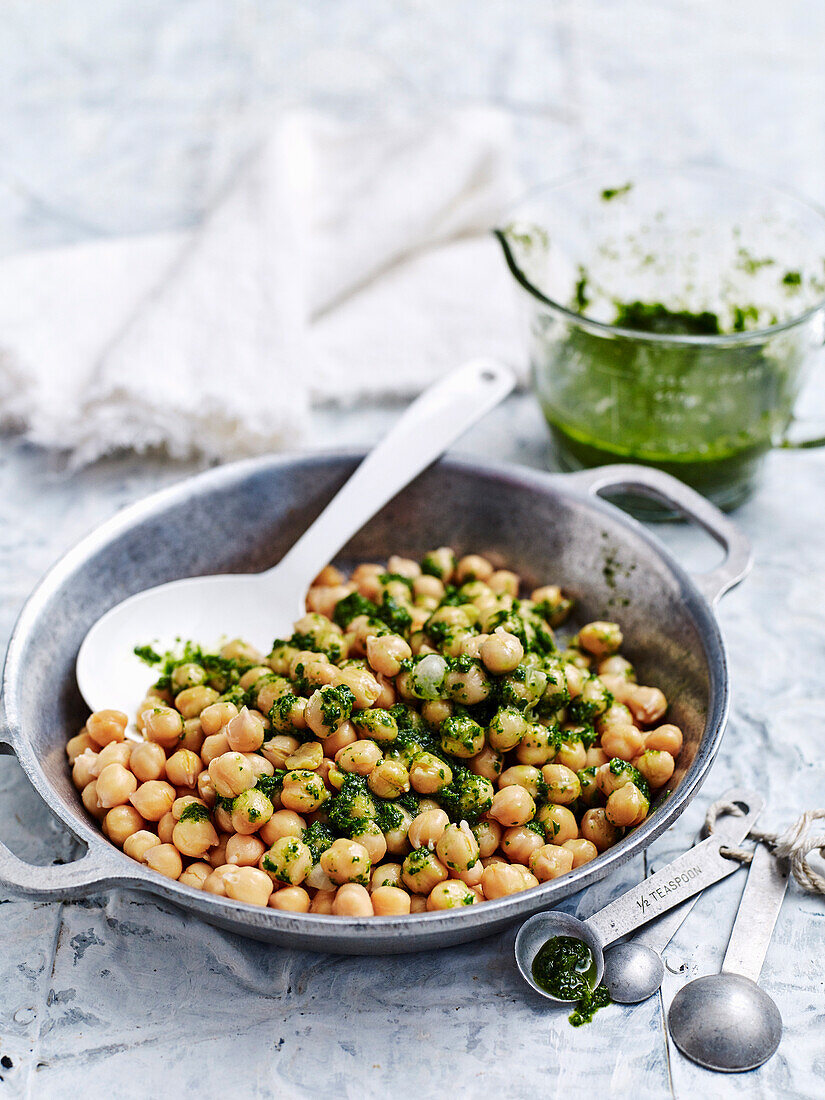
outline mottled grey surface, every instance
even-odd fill
[[[705,157],[760,170],[820,197],[825,171],[825,8],[804,1],[700,4],[605,0],[452,3],[351,0],[298,4],[211,0],[46,4],[0,1],[0,251],[189,223],[203,210],[278,103],[304,101],[350,113],[388,99],[405,108],[492,99],[514,112],[522,166],[532,181],[617,153]],[[250,1096],[501,1095],[679,1097],[822,1097],[825,1078],[825,904],[790,888],[762,978],[785,1017],[786,1035],[775,1059],[743,1080],[713,1076],[684,1062],[665,1040],[661,1002],[606,1010],[592,1027],[576,1031],[521,984],[512,964],[511,935],[429,956],[371,961],[289,953],[224,935],[139,896],[119,893],[83,903],[44,906],[8,899],[0,907],[0,1097],[135,1096],[241,1093]],[[736,515],[757,549],[756,570],[719,610],[731,653],[735,712],[713,776],[685,818],[650,851],[656,864],[689,843],[712,796],[733,783],[757,786],[770,800],[765,822],[781,827],[801,809],[825,804],[825,624],[825,456],[782,452],[770,457],[763,491]],[[17,442],[0,443],[0,635],[6,638],[20,604],[45,567],[76,539],[124,504],[189,472],[181,465],[119,459],[71,477]],[[744,879],[739,873],[702,898],[669,951],[665,1005],[684,981],[719,964]],[[55,827],[11,759],[0,761],[0,831],[19,854],[42,864],[71,855],[71,843]],[[543,425],[529,398],[516,398],[468,436],[459,450],[541,466],[549,459]],[[381,409],[324,415],[316,424],[317,447],[370,442],[392,414]],[[640,860],[578,900],[580,914],[591,911],[646,870]],[[712,565],[714,552],[693,532],[673,527],[661,532],[687,561]]]

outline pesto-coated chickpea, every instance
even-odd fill
[[[254,786],[255,778],[252,766],[245,756],[239,752],[229,751],[214,759],[209,763],[208,770],[218,795],[224,798],[234,798],[246,790]]]
[[[506,594],[516,598],[518,594],[520,582],[519,576],[510,570],[501,569],[495,571],[487,580],[488,585],[492,591],[498,594]]]
[[[657,789],[665,785],[672,777],[675,767],[674,757],[668,752],[661,750],[647,749],[633,761],[634,765],[640,773],[647,781],[652,789]]]
[[[560,742],[553,762],[561,764],[576,772],[584,768],[587,763],[587,752],[581,739],[571,739]]]
[[[234,900],[261,906],[266,906],[273,891],[273,885],[269,876],[257,868],[249,867],[232,867],[223,874],[223,884],[226,896]]]
[[[492,856],[498,848],[503,834],[502,826],[497,821],[490,819],[483,819],[474,824],[471,828],[479,846],[479,855],[481,859],[488,858]]]
[[[285,760],[285,767],[289,770],[309,770],[316,771],[322,764],[324,757],[324,749],[320,742],[310,741],[302,744]]]
[[[353,838],[366,849],[369,856],[371,865],[379,863],[385,856],[387,852],[387,842],[377,823],[371,820],[366,820],[361,822]]]
[[[144,820],[134,807],[130,805],[118,805],[109,810],[104,819],[102,827],[105,834],[112,843],[122,847],[128,838],[144,829]]]
[[[488,744],[468,762],[470,769],[474,774],[482,776],[491,782],[495,782],[501,774],[503,766],[503,755],[493,749]]]
[[[383,863],[373,869],[370,882],[370,889],[374,892],[377,888],[389,886],[399,887],[402,881],[401,876],[402,869],[401,864],[393,862]]]
[[[190,803],[173,827],[171,841],[182,855],[192,858],[200,859],[213,847],[218,844],[218,835],[210,819],[206,808],[197,803]]]
[[[574,854],[566,848],[552,844],[545,844],[534,851],[531,855],[529,861],[530,870],[540,882],[546,882],[559,877],[569,872],[573,868]]]
[[[445,585],[438,577],[422,574],[413,580],[413,593],[416,600],[423,598],[435,599],[439,603],[444,598],[445,592]]]
[[[254,866],[258,865],[267,848],[260,836],[253,834],[249,835],[235,834],[226,841],[225,850],[225,863],[239,866]]]
[[[303,730],[307,728],[306,711],[308,700],[290,693],[283,693],[277,698],[272,706],[267,709],[274,732],[292,735],[297,730]]]
[[[66,750],[70,766],[73,766],[79,756],[87,750],[89,750],[96,753],[99,747],[98,743],[92,738],[85,728],[75,736],[69,739],[66,746]]]
[[[645,749],[669,752],[675,759],[682,750],[683,738],[682,731],[676,726],[672,724],[667,724],[658,727],[644,734],[644,741]]]
[[[130,801],[145,820],[157,822],[170,811],[176,797],[175,788],[166,782],[158,780],[150,780],[141,784],[130,797]]]
[[[408,831],[414,819],[412,814],[405,807],[395,806],[402,818],[399,823],[384,833],[388,853],[398,857],[405,855],[411,846],[408,837]]]
[[[547,764],[542,769],[542,775],[547,785],[547,800],[555,804],[567,805],[573,802],[580,796],[580,782],[575,772],[561,764]]]
[[[269,820],[262,826],[259,834],[261,839],[266,845],[271,846],[278,840],[286,836],[302,837],[303,833],[307,826],[306,819],[293,811],[286,809],[281,809],[274,812]]]
[[[636,720],[644,725],[652,725],[663,717],[667,709],[667,700],[663,692],[659,688],[631,685],[632,691],[623,699]]]
[[[354,699],[352,691],[341,690],[343,688],[327,685],[314,691],[309,698],[305,714],[307,725],[322,742],[332,736],[344,722],[348,720],[353,709]]]
[[[518,867],[501,861],[490,863],[484,870],[481,880],[481,887],[486,900],[492,900],[519,892],[527,888],[527,884]]]
[[[525,865],[527,864],[532,853],[545,844],[544,835],[525,825],[508,828],[504,832],[501,843],[501,849],[511,861]]]
[[[193,687],[186,688],[175,696],[175,706],[185,719],[190,719],[199,716],[204,709],[218,700],[219,694],[216,690],[205,685],[201,685]]]
[[[392,884],[384,884],[372,890],[371,899],[375,916],[398,916],[409,915],[411,908],[411,899],[409,894],[404,890]]]
[[[269,714],[273,711],[273,707],[283,698],[291,698],[293,694],[293,688],[289,680],[282,676],[272,675],[257,682],[253,690],[257,709],[262,713]]]
[[[335,883],[339,885],[350,882],[370,884],[371,861],[366,847],[358,841],[339,838],[321,855],[319,862],[325,874]]]
[[[149,848],[144,855],[143,862],[153,870],[165,876],[176,880],[180,877],[183,867],[181,856],[176,847],[171,843],[161,843]]]
[[[649,807],[648,800],[635,784],[629,783],[609,795],[605,808],[605,814],[608,821],[618,827],[629,827],[640,823],[647,815]]]
[[[501,789],[493,796],[492,805],[488,812],[488,816],[497,821],[504,827],[523,825],[532,820],[536,811],[534,799],[525,788],[515,785]]]
[[[194,787],[200,774],[204,769],[200,757],[195,753],[186,749],[179,749],[169,757],[166,767],[168,781],[175,786]]]
[[[542,806],[537,815],[537,819],[544,828],[547,841],[551,843],[561,845],[568,840],[578,838],[579,830],[575,815],[565,806],[557,804],[547,804]]]
[[[604,675],[618,676],[630,681],[635,680],[635,672],[631,663],[620,655],[616,654],[607,657],[599,661],[597,668],[597,672],[600,677]]]
[[[567,691],[571,700],[577,699],[581,694],[584,686],[587,680],[587,674],[584,670],[569,662],[565,661],[562,667]]]
[[[372,740],[359,740],[338,751],[335,756],[335,762],[340,769],[345,772],[366,776],[379,764],[383,757],[380,749]]]
[[[424,555],[421,562],[422,572],[426,575],[434,576],[446,584],[452,581],[456,565],[456,557],[454,551],[448,547],[441,547]]]
[[[275,881],[288,885],[299,885],[304,881],[313,864],[312,853],[306,844],[295,836],[285,836],[275,842],[269,850],[261,856],[260,867]]]
[[[487,730],[487,739],[490,746],[497,751],[506,752],[516,748],[529,728],[529,723],[523,714],[515,707],[505,707],[498,710],[489,724]]]
[[[124,740],[126,728],[128,724],[128,716],[122,712],[116,710],[106,709],[92,713],[86,723],[86,731],[90,738],[95,742],[97,746],[102,747],[113,741],[120,742]]]
[[[87,786],[99,773],[99,754],[88,748],[76,758],[72,771],[72,777],[74,785],[81,790]]]
[[[202,862],[196,862],[189,865],[178,878],[178,882],[196,889],[202,890],[206,880],[211,874],[213,869],[208,863]]]
[[[519,786],[524,788],[534,799],[543,793],[545,784],[540,770],[532,765],[518,764],[504,770],[499,777],[498,784],[500,789],[512,786]]]
[[[607,819],[604,808],[590,808],[584,814],[580,822],[579,829],[581,838],[594,844],[598,852],[603,852],[615,844],[619,836],[618,829]]]
[[[239,688],[244,691],[248,691],[254,684],[265,677],[271,675],[271,669],[265,665],[257,665],[247,670],[241,677],[238,684]]]
[[[516,757],[520,764],[540,767],[548,763],[555,758],[557,751],[555,730],[539,724],[530,724],[525,734],[516,749]]]
[[[476,903],[478,899],[474,891],[459,879],[452,879],[447,881],[439,883],[433,887],[427,898],[427,911],[434,911],[462,907]]]
[[[580,703],[587,705],[590,713],[595,717],[602,715],[608,710],[614,698],[599,677],[591,676],[584,681],[579,697]]]
[[[252,645],[240,638],[236,638],[224,644],[219,651],[219,655],[224,659],[237,661],[243,664],[257,665],[263,662],[263,655]]]
[[[428,752],[422,752],[416,756],[409,770],[409,783],[418,794],[433,794],[442,790],[452,782],[453,774],[449,765],[433,754]]]
[[[583,649],[599,658],[605,658],[617,652],[621,646],[623,639],[620,627],[615,622],[599,621],[594,621],[581,628],[578,635],[578,643]]]
[[[172,815],[175,821],[179,821],[181,818],[185,809],[194,804],[199,806],[205,810],[209,810],[204,801],[192,794],[179,795],[173,803],[171,810]]]
[[[410,776],[404,764],[400,761],[384,759],[380,761],[368,775],[367,782],[371,791],[379,797],[387,799],[396,799],[410,790]]]
[[[634,781],[634,768],[629,764],[617,759],[609,762],[597,768],[595,775],[597,784],[600,791],[606,798],[623,786]]]
[[[634,726],[633,716],[627,706],[621,703],[614,702],[605,712],[596,718],[595,727],[599,734],[602,735],[607,732],[625,728],[629,726]]]
[[[565,849],[573,852],[573,869],[595,859],[598,854],[598,850],[592,842],[583,838],[576,838],[565,841],[561,846]]]
[[[524,655],[523,645],[517,637],[500,626],[483,642],[480,648],[480,656],[485,666],[491,673],[498,675],[513,671],[519,665]]]
[[[368,917],[374,915],[373,905],[369,894],[365,887],[359,883],[349,882],[339,887],[332,904],[332,913],[337,916],[358,917]]]
[[[255,832],[270,819],[274,811],[272,802],[262,791],[252,788],[244,791],[232,801],[231,824],[236,833],[247,835]]]
[[[128,856],[138,862],[144,862],[144,858],[147,851],[154,846],[161,843],[157,835],[147,830],[142,829],[130,835],[123,843],[123,850]]]
[[[304,913],[309,912],[311,904],[310,894],[300,886],[289,886],[273,891],[268,900],[269,907],[283,911]]]
[[[470,554],[461,558],[458,562],[455,569],[455,581],[459,584],[475,580],[487,582],[494,572],[492,564],[485,558],[476,554]]]
[[[396,634],[387,634],[368,637],[366,645],[367,657],[370,667],[375,671],[391,677],[397,675],[401,667],[401,662],[412,656],[412,650],[404,638]]]
[[[155,742],[167,750],[176,747],[184,734],[183,717],[177,710],[168,707],[156,706],[143,712],[144,732],[146,739]]]
[[[264,740],[264,729],[262,721],[251,713],[247,707],[243,707],[239,714],[233,717],[226,726],[226,734],[230,749],[237,752],[248,753],[253,752],[260,748]]]
[[[444,678],[444,689],[451,700],[464,706],[472,706],[482,702],[489,697],[492,690],[492,684],[480,662],[476,661],[469,661],[469,667],[465,669],[460,666],[449,670]]]
[[[402,866],[402,879],[405,886],[414,893],[419,894],[429,895],[434,886],[448,878],[448,869],[430,848],[425,847],[415,849],[406,857]]]
[[[381,745],[388,745],[396,740],[398,735],[398,725],[395,717],[382,707],[377,707],[367,710],[354,712],[351,721],[360,737],[369,738]]]
[[[281,795],[281,801],[284,808],[292,810],[298,813],[311,813],[318,809],[327,801],[329,794],[321,777],[313,771],[301,770],[295,770],[285,773]]]
[[[277,734],[264,742],[261,751],[262,755],[278,770],[284,770],[286,766],[286,760],[296,752],[302,743],[297,737],[281,734]]]
[[[449,824],[439,838],[436,844],[436,853],[440,861],[451,871],[459,872],[468,870],[479,861],[479,848],[477,840],[466,822],[459,824]]]
[[[106,810],[127,803],[130,797],[137,789],[137,780],[132,772],[121,764],[117,763],[111,763],[102,769],[97,780],[97,797],[99,805]]]
[[[375,676],[367,669],[353,667],[336,669],[335,681],[338,686],[348,687],[355,697],[355,707],[359,709],[367,709],[375,705],[382,692],[382,689]]]

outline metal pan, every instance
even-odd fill
[[[489,935],[597,881],[644,848],[681,814],[705,778],[719,746],[728,713],[728,676],[725,649],[712,608],[717,599],[746,575],[751,555],[745,539],[715,507],[669,475],[643,467],[619,466],[554,476],[520,467],[445,460],[430,468],[369,523],[340,554],[341,562],[384,559],[392,552],[415,556],[444,543],[490,555],[518,571],[529,584],[555,581],[577,596],[581,621],[613,616],[619,619],[641,681],[660,685],[671,702],[669,718],[684,730],[685,742],[671,792],[642,825],[593,862],[530,891],[456,911],[368,920],[293,914],[244,905],[178,884],[129,859],[103,837],[84,809],[71,781],[63,745],[86,718],[73,676],[76,653],[89,626],[112,605],[146,587],[188,575],[263,569],[275,563],[354,469],[359,456],[339,455],[293,458],[268,458],[221,467],[183,482],[126,509],[81,542],[48,573],[22,610],[9,647],[4,671],[2,749],[12,751],[50,810],[88,849],[83,857],[69,866],[28,866],[0,843],[0,882],[11,890],[39,900],[70,899],[118,886],[143,889],[232,932],[283,945],[351,954],[393,953],[441,947]],[[689,576],[650,532],[598,496],[607,490],[637,492],[667,503],[703,526],[726,551],[724,563],[704,576]]]

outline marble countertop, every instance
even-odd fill
[[[578,1],[473,4],[344,0],[297,5],[195,0],[170,7],[160,1],[31,5],[0,0],[0,207],[0,252],[92,236],[186,224],[197,218],[276,105],[301,100],[339,111],[367,111],[378,95],[408,107],[491,100],[514,113],[522,168],[534,181],[615,153],[694,156],[762,169],[816,195],[825,174],[825,75],[820,52],[825,11],[794,0],[782,6],[755,0],[743,27],[741,5]],[[442,1095],[673,1097],[822,1097],[825,1078],[825,902],[790,888],[761,978],[785,1018],[784,1041],[771,1063],[742,1079],[711,1075],[686,1062],[666,1039],[665,1008],[685,980],[718,967],[745,879],[739,872],[703,896],[668,950],[664,994],[638,1007],[609,1007],[592,1026],[577,1030],[524,987],[512,964],[512,932],[440,953],[369,960],[284,951],[219,932],[135,892],[117,891],[75,903],[41,904],[0,896],[0,1097],[213,1095],[419,1097]],[[756,548],[755,571],[719,607],[731,659],[734,709],[721,752],[704,789],[678,823],[641,858],[568,904],[584,916],[691,841],[712,799],[732,784],[750,784],[767,796],[766,826],[783,827],[802,809],[825,805],[825,455],[782,451],[769,456],[762,491],[734,517]],[[50,456],[9,437],[0,441],[0,641],[8,637],[17,611],[42,572],[77,539],[122,506],[193,471],[195,466],[124,456],[69,474]],[[73,856],[73,841],[55,825],[12,758],[0,760],[0,836],[22,857],[41,864]],[[531,398],[518,395],[465,437],[458,451],[542,467],[550,460],[544,424]],[[320,412],[312,445],[323,448],[372,442],[395,414],[391,407]],[[663,526],[656,531],[692,568],[708,568],[715,552],[689,527]]]

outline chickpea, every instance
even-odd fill
[[[538,724],[531,724],[516,749],[516,757],[521,764],[539,767],[546,764],[556,756],[557,750],[555,735],[555,730]]]
[[[604,753],[610,758],[617,758],[629,761],[633,759],[643,751],[644,745],[644,739],[642,734],[633,724],[604,732],[601,737],[601,747]]]
[[[326,739],[323,743],[325,755],[331,759],[342,749],[356,742],[358,738],[355,728],[351,722],[347,721],[342,724],[334,734]]]
[[[516,893],[528,888],[528,884],[524,876],[516,865],[509,864],[502,862],[494,862],[485,867],[481,881],[481,886],[485,899],[490,900]],[[539,884],[534,878],[534,884]]]
[[[410,895],[404,890],[392,884],[386,884],[375,888],[370,895],[375,916],[398,916],[410,914],[411,904]]]
[[[219,701],[211,704],[202,710],[199,716],[204,734],[208,737],[218,733],[226,727],[231,719],[238,715],[238,709],[235,704],[228,701]]]
[[[196,753],[186,749],[178,749],[167,761],[166,769],[168,781],[176,786],[194,787],[203,768],[202,761]]]
[[[374,868],[371,877],[370,884],[370,888],[373,892],[379,888],[388,886],[399,887],[401,883],[401,865],[397,863],[384,863]]]
[[[320,856],[320,864],[324,872],[336,884],[355,882],[367,885],[370,880],[371,862],[367,848],[357,841],[339,838]]]
[[[128,724],[128,716],[122,712],[115,710],[101,710],[91,714],[86,723],[86,733],[97,746],[102,747],[114,741],[123,742],[125,735],[125,731]]]
[[[215,869],[228,865],[226,859],[226,848],[230,835],[222,831],[219,835],[218,845],[210,851],[205,860]]]
[[[472,826],[472,830],[479,846],[479,854],[481,859],[488,858],[498,849],[503,833],[501,825],[495,820],[483,819]]]
[[[149,848],[145,853],[143,862],[153,870],[172,879],[178,879],[182,872],[183,868],[180,854],[174,845],[170,843],[160,843]]]
[[[452,549],[448,547],[441,547],[433,551],[428,552],[423,558],[421,564],[423,573],[435,577],[446,584],[452,580],[456,564],[456,558]]]
[[[507,631],[500,625],[482,644],[480,648],[481,659],[488,670],[497,675],[513,671],[520,663],[524,655],[523,645],[517,637]]]
[[[479,845],[469,826],[465,821],[460,824],[448,824],[436,843],[436,853],[439,859],[449,870],[459,872],[469,870],[479,860]]]
[[[99,747],[97,742],[92,738],[84,727],[76,736],[69,739],[66,746],[66,750],[69,764],[73,766],[79,756],[89,749],[96,754]]]
[[[421,752],[414,760],[409,771],[409,780],[412,787],[418,794],[433,794],[443,789],[452,782],[453,774],[450,766],[430,752]]]
[[[565,662],[562,667],[568,695],[571,700],[577,699],[581,694],[587,678],[587,674],[584,670],[569,662]]]
[[[676,725],[666,724],[652,730],[644,735],[645,749],[667,752],[676,759],[681,751],[683,742],[682,732]]]
[[[560,877],[573,869],[574,855],[569,849],[552,844],[545,844],[534,851],[531,855],[529,861],[530,870],[541,883]]]
[[[369,710],[356,712],[352,715],[352,724],[360,737],[369,738],[381,745],[388,745],[395,741],[398,735],[398,727],[395,717],[382,707],[376,707]]]
[[[587,755],[585,765],[587,769],[600,767],[604,763],[609,762],[609,758],[605,752],[598,746],[591,746],[587,751]]]
[[[212,688],[204,685],[186,688],[175,696],[175,706],[185,719],[197,718],[204,709],[218,700],[220,694]]]
[[[369,894],[363,886],[357,883],[350,882],[339,887],[332,905],[332,913],[339,916],[360,917],[368,917],[374,915],[373,905]]]
[[[110,742],[98,752],[96,765],[97,769],[96,779],[104,768],[113,763],[129,768],[131,755],[133,747],[131,742]]]
[[[283,837],[290,836],[301,838],[307,826],[306,819],[293,811],[286,809],[281,809],[274,812],[269,820],[261,827],[259,835],[261,840],[267,845],[272,846],[275,842]]]
[[[338,603],[354,590],[354,586],[347,584],[323,585],[315,584],[308,591],[306,599],[306,606],[308,611],[318,613],[331,618]]]
[[[413,821],[413,815],[403,807],[395,807],[401,815],[401,820],[399,824],[384,834],[388,853],[397,856],[404,856],[411,846],[408,840],[408,831]]]
[[[180,853],[190,858],[202,858],[208,850],[218,844],[218,835],[208,816],[208,811],[196,802],[187,807],[179,820],[174,825],[171,838],[172,842]]]
[[[198,795],[207,807],[214,806],[217,798],[217,794],[215,790],[214,785],[208,771],[204,770],[198,777],[197,784]]]
[[[598,658],[604,658],[616,653],[621,646],[623,639],[622,633],[618,624],[612,622],[594,621],[581,628],[578,635],[578,642],[581,647]]]
[[[444,597],[445,593],[445,587],[442,581],[438,578],[434,576],[422,574],[413,580],[413,594],[417,601],[422,598],[433,599],[439,604]]]
[[[281,801],[284,808],[297,812],[310,813],[319,809],[328,798],[329,794],[322,779],[316,772],[305,770],[295,770],[285,773],[281,795]]]
[[[421,707],[421,716],[427,726],[434,730],[438,730],[444,721],[453,716],[455,712],[455,708],[454,704],[447,700],[428,700],[424,702]]]
[[[310,912],[328,915],[333,914],[333,906],[337,891],[334,887],[332,890],[318,890],[311,902],[310,908]]]
[[[455,579],[458,585],[468,581],[479,580],[485,582],[489,580],[494,571],[491,563],[487,559],[475,554],[463,556],[459,561],[455,570]]]
[[[584,682],[579,697],[580,702],[587,705],[591,714],[595,717],[602,715],[608,710],[612,702],[611,694],[603,682],[598,677],[590,676]]]
[[[223,884],[226,896],[234,900],[262,906],[266,906],[273,891],[273,885],[268,875],[257,868],[249,867],[231,867],[223,873]]]
[[[608,797],[615,791],[634,781],[634,771],[632,766],[623,762],[617,763],[612,761],[596,769],[596,781],[599,789],[604,796]]]
[[[368,709],[376,703],[382,692],[381,686],[374,675],[366,669],[349,667],[336,669],[336,683],[340,686],[348,687],[355,697],[355,706],[359,709]]]
[[[624,700],[636,720],[645,725],[651,725],[663,717],[667,709],[667,700],[663,692],[659,688],[631,685],[632,691]]]
[[[544,790],[544,780],[538,768],[530,765],[515,765],[501,772],[498,784],[500,789],[511,786],[522,786],[535,800]]]
[[[487,583],[491,590],[498,594],[505,594],[514,597],[518,596],[520,581],[519,576],[510,570],[497,570],[488,578]]]
[[[434,886],[448,878],[448,871],[446,867],[428,847],[415,848],[406,858],[402,866],[402,879],[406,887],[414,893],[429,895]]]
[[[174,828],[176,823],[173,815],[171,811],[164,814],[157,824],[157,831],[160,841],[165,844],[172,843],[172,837]]]
[[[493,798],[492,805],[487,815],[504,826],[509,827],[523,825],[532,820],[535,814],[536,808],[533,797],[523,787],[515,785],[506,787],[497,791]]]
[[[598,850],[594,844],[590,841],[582,838],[574,838],[564,842],[561,846],[573,853],[573,869],[595,859],[598,854]]]
[[[469,761],[470,770],[475,774],[481,776],[494,783],[501,774],[503,763],[503,756],[487,745]]]
[[[389,677],[395,676],[400,670],[402,661],[412,656],[412,651],[408,643],[401,636],[394,634],[386,634],[378,636],[372,636],[367,639],[366,648],[368,662],[373,670]]]
[[[356,774],[367,777],[383,758],[380,748],[372,740],[360,740],[340,750],[335,757],[336,764],[344,772]]]
[[[227,865],[216,865],[210,856],[210,862],[214,868],[212,872],[204,881],[202,888],[204,892],[210,893],[219,896],[227,896],[225,885],[225,876],[227,872],[234,869]]]
[[[103,768],[97,780],[96,790],[98,803],[102,808],[107,809],[127,803],[130,797],[137,789],[137,780],[132,772],[119,763],[112,763]]]
[[[320,742],[312,741],[301,745],[285,760],[285,767],[289,770],[309,770],[316,771],[322,764],[324,757],[324,750]]]
[[[224,753],[209,763],[208,770],[218,795],[224,798],[233,798],[255,785],[255,778],[251,763],[239,752],[230,752]]]
[[[311,851],[304,842],[293,836],[285,836],[275,842],[269,850],[261,857],[260,866],[273,880],[288,885],[296,886],[302,883],[311,869],[313,863]]]
[[[465,706],[472,706],[487,699],[492,689],[491,683],[485,671],[478,662],[473,662],[468,669],[464,670],[457,668],[448,671],[444,679],[444,688],[450,699]]]
[[[460,880],[452,879],[435,885],[427,898],[427,911],[436,911],[464,906],[473,904],[478,900],[476,895],[472,889]]]
[[[628,707],[621,703],[614,702],[604,713],[597,718],[595,725],[598,732],[603,735],[607,731],[625,728],[634,725],[633,717]]]
[[[604,808],[591,808],[586,811],[581,819],[579,827],[581,838],[590,841],[599,852],[603,852],[616,843],[619,835],[617,828],[607,819]]]
[[[489,724],[487,731],[487,739],[490,747],[499,752],[506,752],[515,748],[529,729],[529,723],[522,713],[515,707],[500,708]]]
[[[202,862],[196,862],[191,864],[183,871],[178,880],[182,884],[189,886],[196,889],[203,889],[203,885],[213,870],[209,864]]]
[[[547,804],[541,808],[537,816],[538,821],[542,824],[548,841],[554,844],[562,845],[566,840],[578,838],[579,830],[575,815],[565,806],[557,804]]]
[[[285,769],[287,759],[293,755],[299,748],[301,743],[297,737],[285,735],[275,735],[267,740],[263,745],[261,751],[265,759],[269,761],[275,768],[281,770]]]
[[[381,760],[369,774],[367,780],[370,790],[379,797],[389,799],[395,799],[410,790],[410,776],[405,766],[400,761],[390,760]]]
[[[81,790],[87,786],[99,773],[99,754],[88,749],[76,758],[72,771],[72,777],[74,785]]]
[[[206,737],[202,745],[200,754],[202,762],[207,769],[214,759],[215,760],[226,753],[230,751],[229,746],[228,738],[225,731],[220,732]]]
[[[199,755],[205,738],[199,718],[184,719],[184,731],[183,736],[179,742],[179,746],[195,753]]]
[[[262,791],[252,788],[244,791],[235,798],[232,804],[231,824],[236,833],[247,835],[255,832],[270,819],[274,811],[272,802]]]
[[[526,865],[533,852],[545,845],[545,839],[543,834],[528,826],[516,826],[505,830],[501,844],[501,849],[509,859],[515,863]]]
[[[648,749],[634,760],[634,765],[640,773],[647,781],[652,789],[657,789],[665,785],[673,774],[675,767],[675,761],[670,752]]]
[[[129,800],[145,820],[157,822],[170,811],[176,797],[175,788],[163,781],[155,780],[150,780],[143,783],[129,796]]]
[[[299,886],[288,886],[274,891],[270,896],[268,902],[269,907],[284,911],[305,913],[310,911],[311,901],[310,897],[306,890]]]
[[[564,765],[577,773],[587,765],[587,752],[582,741],[572,739],[560,742],[553,762]]]
[[[157,706],[143,712],[144,728],[146,738],[167,749],[176,748],[184,733],[182,716],[178,711],[168,707]]]
[[[130,805],[117,805],[108,811],[103,821],[103,831],[112,843],[122,847],[127,839],[143,829],[144,821],[140,814]]]
[[[239,714],[230,719],[226,727],[226,733],[229,746],[231,751],[246,753],[253,752],[260,748],[264,740],[264,729],[262,721],[251,713],[247,707],[243,707]]]
[[[366,849],[369,856],[371,865],[379,863],[385,856],[387,852],[387,842],[377,823],[370,820],[361,822],[353,838]]]
[[[407,838],[413,849],[428,847],[434,848],[449,824],[448,815],[441,809],[432,809],[418,814],[413,820],[409,827]]]
[[[570,769],[560,764],[548,764],[543,767],[542,774],[547,786],[547,800],[556,804],[567,805],[573,802],[580,796],[580,784],[577,774]]]
[[[628,783],[612,793],[608,798],[605,808],[605,814],[608,821],[613,825],[620,827],[627,827],[638,824],[647,816],[649,805],[648,800],[635,784]]]
[[[123,843],[123,852],[141,865],[148,850],[161,842],[156,836],[145,829],[139,829],[139,831],[126,838]]]
[[[410,896],[410,913],[415,914],[427,911],[427,900],[426,896],[414,894]]]
[[[308,726],[321,741],[326,740],[336,732],[342,724],[348,720],[353,708],[353,693],[342,688],[326,685],[317,690],[311,695],[307,704],[305,715]]]
[[[256,665],[261,663],[263,659],[263,655],[254,647],[240,638],[236,638],[224,644],[219,651],[219,655],[223,658],[237,661],[242,664]]]

